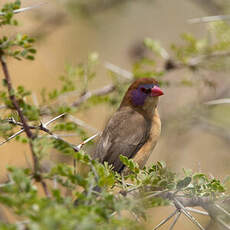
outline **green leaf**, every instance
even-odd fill
[[[191,183],[192,179],[191,177],[186,177],[183,179],[178,181],[176,187],[178,190],[179,190],[186,187]]]

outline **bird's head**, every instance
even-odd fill
[[[155,79],[151,78],[141,78],[132,83],[128,89],[125,95],[121,104],[121,107],[127,105],[137,108],[139,108],[145,111],[152,111],[157,105],[159,96],[160,96],[164,94],[160,87],[159,87],[158,83]]]

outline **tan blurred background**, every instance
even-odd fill
[[[168,51],[171,43],[181,44],[180,33],[189,32],[199,37],[206,35],[206,25],[202,24],[188,25],[188,19],[198,17],[223,13],[227,10],[226,1],[201,1],[179,0],[125,1],[112,7],[93,11],[87,16],[82,15],[76,10],[67,8],[64,0],[53,0],[34,10],[17,16],[23,26],[4,32],[11,33],[24,32],[36,36],[38,40],[36,47],[38,51],[35,62],[9,60],[9,68],[15,85],[22,84],[38,95],[43,87],[52,89],[58,86],[58,78],[64,71],[66,64],[75,64],[86,60],[88,54],[94,50],[100,54],[100,64],[97,71],[97,77],[90,86],[91,89],[97,88],[111,82],[103,65],[104,61],[108,61],[125,69],[130,70],[135,59],[134,54],[136,48],[144,38],[149,37],[161,41],[161,43]],[[164,160],[173,171],[181,172],[181,168],[190,168],[196,171],[201,171],[222,179],[226,175],[230,173],[230,141],[220,133],[208,129],[201,124],[197,123],[187,126],[186,120],[192,113],[186,114],[185,119],[182,115],[187,106],[199,101],[217,98],[223,92],[223,87],[227,90],[223,96],[228,96],[229,82],[229,77],[226,73],[204,72],[200,75],[212,79],[217,85],[217,90],[209,89],[202,87],[198,88],[171,86],[164,89],[165,93],[160,102],[160,112],[163,123],[161,138],[148,163],[154,162],[158,160]],[[0,173],[3,178],[6,165],[27,165],[27,151],[22,144],[10,142],[0,147],[1,160],[0,165]],[[105,122],[112,113],[113,109],[100,105],[76,116],[97,129],[102,130]],[[223,123],[225,127],[230,127],[230,105],[223,105],[210,108],[213,117]],[[154,209],[149,212],[148,229],[152,228],[172,211],[169,207]],[[191,76],[189,71],[181,70],[168,73],[165,78],[175,82]],[[177,225],[177,229],[197,229],[189,221],[181,219]],[[23,7],[30,6],[42,1],[23,0]],[[208,218],[197,217],[204,226],[208,225]],[[80,140],[76,137],[70,140],[77,144]]]

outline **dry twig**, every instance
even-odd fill
[[[205,23],[217,21],[230,20],[230,15],[218,15],[214,16],[210,16],[198,18],[193,18],[188,20],[189,25],[190,24],[203,23]]]
[[[40,7],[42,5],[47,4],[45,3],[42,3],[32,6],[27,7],[18,9],[13,11],[14,14],[17,14],[23,12],[28,11],[32,9]],[[5,15],[5,12],[0,12],[0,16],[1,16]]]
[[[22,123],[23,128],[29,140],[29,144],[32,156],[34,168],[34,178],[41,183],[45,193],[48,198],[50,196],[48,190],[47,191],[47,186],[40,173],[41,169],[40,168],[39,160],[34,151],[33,146],[33,140],[35,139],[35,135],[31,132],[31,130],[27,122],[19,105],[15,95],[7,65],[6,60],[5,62],[4,54],[2,53],[0,53],[0,61],[5,79],[7,86],[9,97],[11,101],[19,116]]]
[[[73,107],[77,107],[78,106],[84,102],[86,101],[93,96],[102,96],[110,93],[114,91],[115,89],[115,85],[111,84],[111,85],[104,86],[103,88],[91,91],[88,91],[72,104]]]

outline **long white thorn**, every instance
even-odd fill
[[[175,198],[173,199],[177,206],[179,206],[180,209],[183,214],[189,219],[201,230],[205,230],[197,220],[189,213],[181,203],[182,202],[180,202]]]
[[[28,11],[32,9],[40,7],[42,5],[47,4],[45,3],[42,3],[32,6],[27,7],[18,9],[13,11],[14,14],[17,14],[23,12]],[[5,15],[5,12],[0,12],[0,16],[1,16]]]
[[[209,216],[208,212],[203,211],[189,207],[184,208],[188,211],[189,211],[203,215],[208,216]]]
[[[49,121],[44,124],[44,127],[46,127],[52,123],[53,122],[65,115],[66,115],[66,113],[62,113],[64,114],[61,114],[55,117]]]
[[[0,146],[4,144],[14,138],[19,135],[23,132],[24,132],[24,129],[21,129],[21,130],[11,136],[6,140],[0,143]]]
[[[179,218],[181,214],[181,213],[182,212],[178,211],[173,222],[170,227],[169,230],[173,230],[173,229]]]
[[[167,222],[174,216],[177,214],[178,210],[176,209],[175,211],[166,218],[159,223],[153,230],[157,230],[159,228]]]

